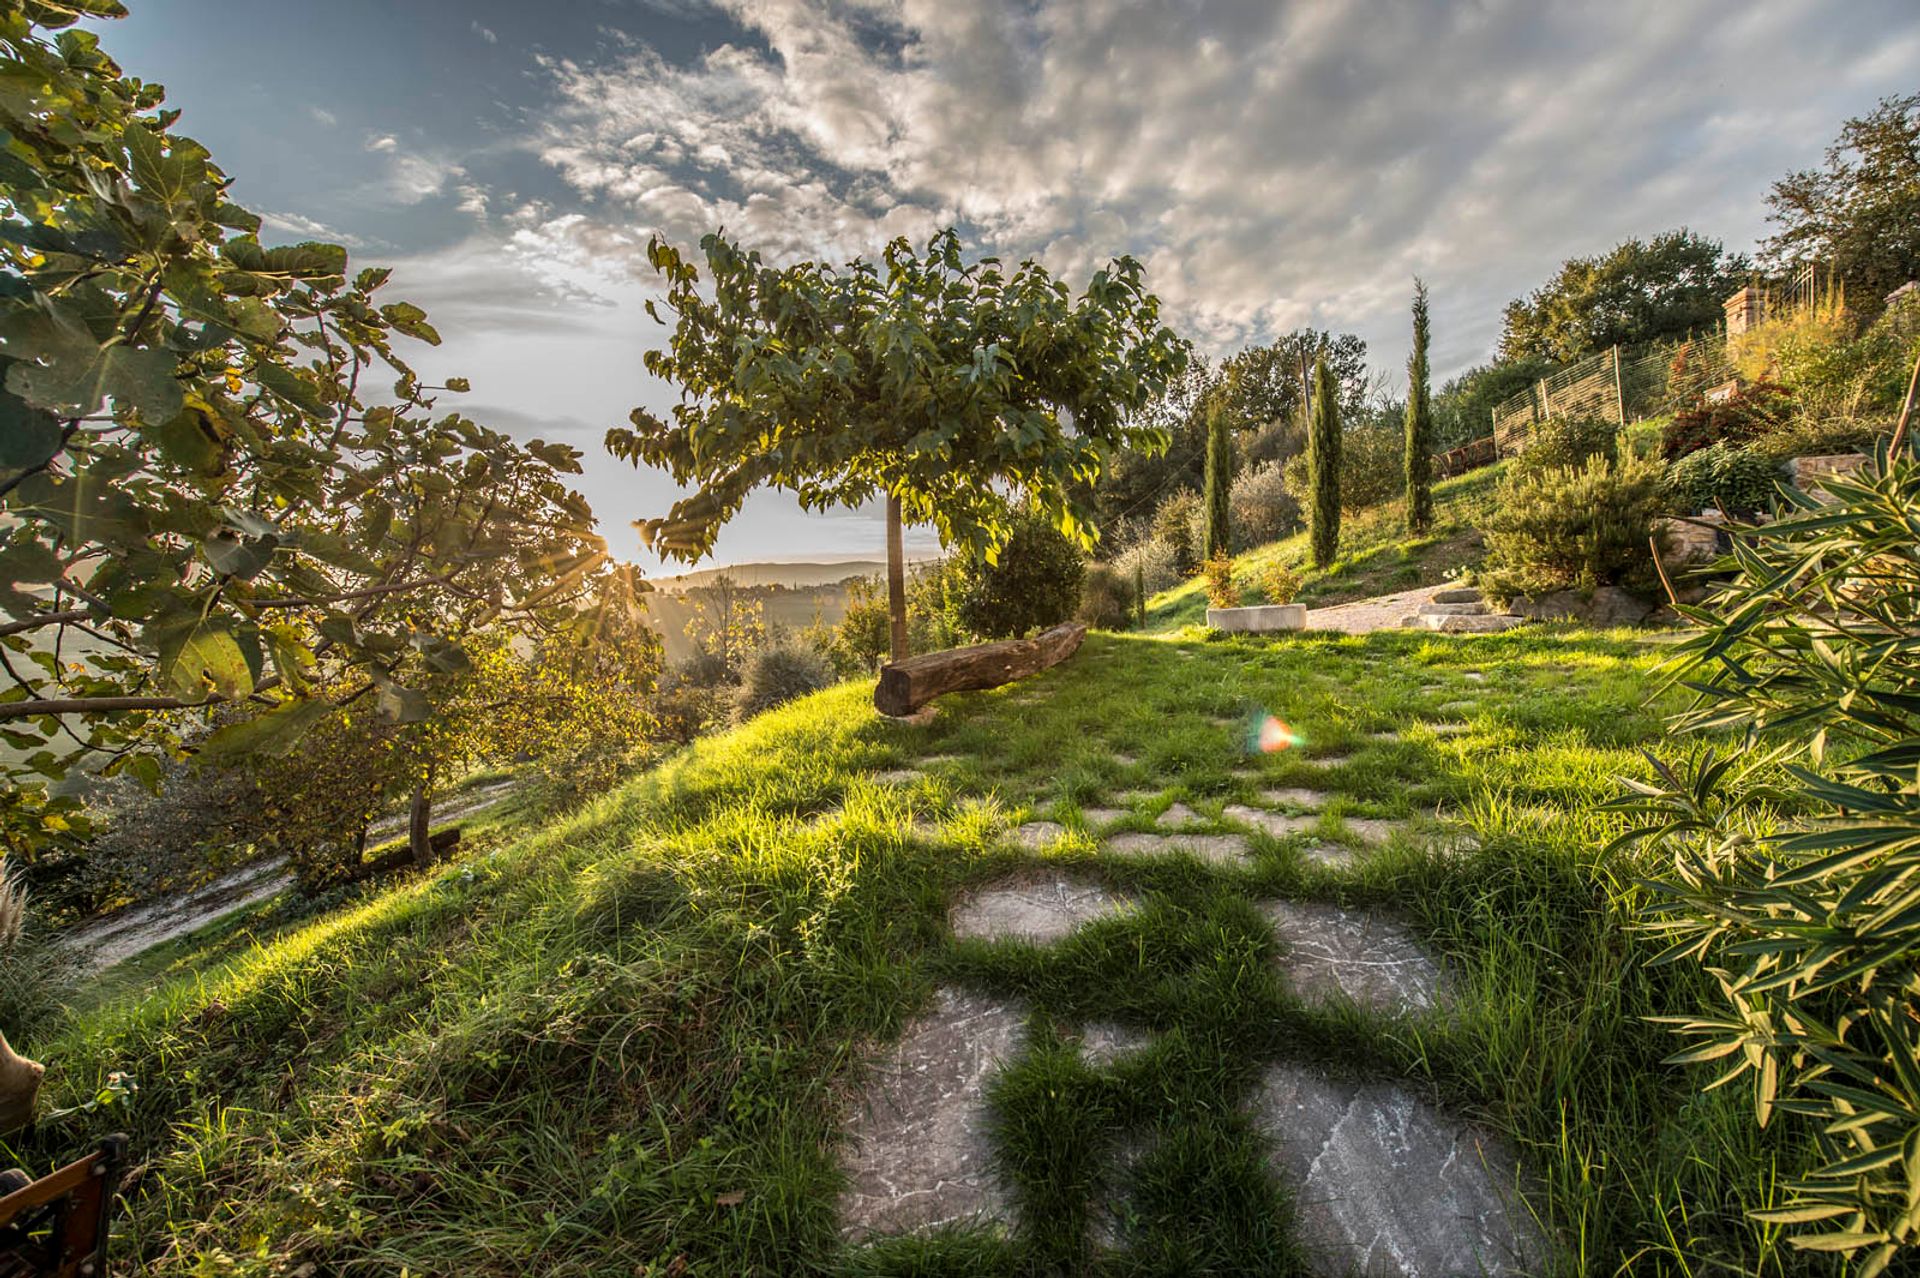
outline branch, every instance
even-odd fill
[[[96,715],[202,708],[235,700],[244,700],[278,685],[281,679],[276,675],[260,681],[247,697],[235,699],[212,693],[202,700],[191,702],[168,696],[121,696],[113,697],[41,698],[0,704],[0,721],[49,715],[79,714]]]
[[[88,620],[92,615],[87,609],[74,609],[43,614],[31,619],[0,624],[0,638],[29,631],[50,625],[64,625]]]
[[[246,605],[259,608],[284,608],[317,607],[329,604],[413,590],[431,586],[452,587],[452,576],[442,576],[369,587],[325,597],[279,597],[241,601]]]

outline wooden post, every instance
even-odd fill
[[[890,661],[897,664],[909,656],[904,577],[904,560],[901,506],[898,496],[889,494],[886,506],[886,529],[890,634]]]
[[[1619,346],[1616,344],[1612,349],[1612,356],[1619,425],[1624,429],[1627,423],[1622,378],[1620,364]]]

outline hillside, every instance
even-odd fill
[[[53,1105],[90,1099],[114,1070],[138,1081],[133,1107],[43,1121],[18,1157],[37,1168],[103,1130],[129,1129],[142,1158],[122,1247],[144,1273],[1029,1274],[1087,1270],[1095,1226],[1120,1245],[1099,1272],[1281,1272],[1297,1260],[1301,1210],[1240,1110],[1291,1069],[1378,1080],[1425,1113],[1437,1105],[1520,1151],[1543,1227],[1586,1254],[1753,1272],[1779,1266],[1778,1235],[1738,1219],[1791,1147],[1780,1126],[1759,1135],[1736,1088],[1698,1096],[1688,1075],[1653,1065],[1672,1045],[1644,1016],[1695,1007],[1703,976],[1639,965],[1648,945],[1620,923],[1635,867],[1600,855],[1610,819],[1591,810],[1663,735],[1645,692],[1652,651],[1629,637],[1550,628],[1479,641],[1399,634],[1257,643],[1095,635],[1072,661],[1018,687],[950,698],[926,727],[879,720],[864,682],[842,685],[698,744],[563,819],[482,839],[459,862],[300,922],[186,951],[71,1029],[21,1045],[48,1062]],[[1007,1009],[1029,1046],[989,1092],[1022,1226],[1008,1234],[959,1228],[845,1252],[836,1209],[851,1101],[886,1045],[958,996]],[[1310,994],[1282,920],[1333,910],[1404,919],[1410,944],[1444,964],[1446,1012],[1405,1022]],[[1054,943],[955,939],[947,910],[967,893],[1064,873],[1124,907]],[[1251,707],[1284,716],[1299,748],[1248,757],[1243,746]],[[1099,1023],[1133,1046],[1106,1065],[1080,1056],[1078,1027]],[[1226,860],[1194,860],[1186,848],[1232,848]]]
[[[1484,551],[1476,527],[1507,467],[1503,462],[1436,483],[1434,529],[1427,535],[1411,539],[1406,534],[1402,503],[1392,502],[1342,519],[1339,558],[1324,572],[1312,569],[1306,531],[1241,553],[1236,559],[1236,579],[1248,603],[1261,602],[1258,583],[1261,571],[1272,562],[1284,563],[1299,573],[1305,584],[1297,601],[1316,608],[1445,581],[1449,571],[1478,563]],[[1197,577],[1149,598],[1147,630],[1162,632],[1205,620],[1206,598],[1203,581]]]

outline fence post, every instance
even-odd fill
[[[1490,417],[1490,430],[1496,462],[1501,456],[1500,442],[1498,436],[1498,416],[1496,408],[1490,407],[1489,411]]]
[[[1545,378],[1540,378],[1537,383],[1538,398],[1539,404],[1537,420],[1543,420],[1551,417],[1551,411],[1550,394],[1547,388],[1547,382]]]
[[[1627,423],[1627,419],[1620,362],[1620,348],[1616,343],[1612,349],[1612,356],[1619,424],[1623,430]]]

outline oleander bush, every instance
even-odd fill
[[[1866,472],[1827,480],[1828,505],[1789,490],[1780,520],[1733,530],[1732,575],[1698,606],[1681,610],[1701,628],[1676,657],[1672,678],[1696,690],[1697,700],[1673,724],[1681,733],[1746,733],[1745,749],[1701,749],[1686,767],[1655,765],[1659,780],[1636,784],[1616,806],[1636,821],[1623,843],[1645,843],[1665,855],[1645,927],[1669,943],[1658,962],[1698,964],[1711,974],[1722,996],[1695,1016],[1665,1018],[1691,1045],[1673,1060],[1714,1065],[1720,1083],[1746,1082],[1758,1124],[1797,1123],[1817,1138],[1822,1161],[1794,1177],[1783,1205],[1753,1217],[1793,1230],[1796,1247],[1850,1257],[1854,1273],[1871,1276],[1920,1258],[1920,838],[1920,658],[1910,638],[1920,627],[1920,464],[1909,451],[1893,459],[1884,444]]]

